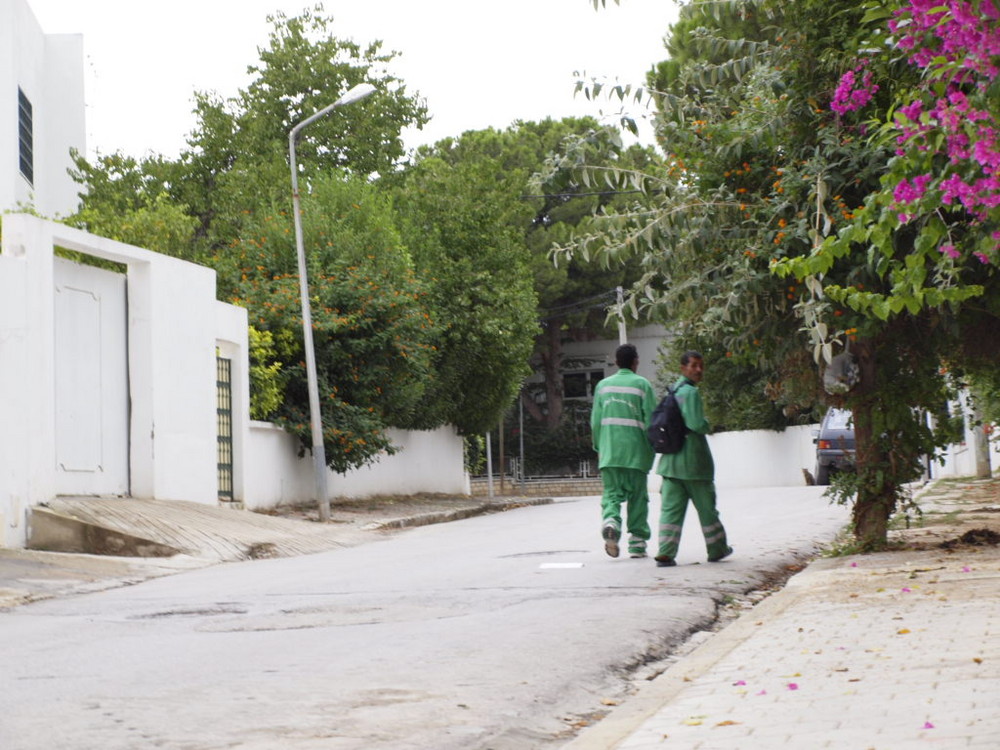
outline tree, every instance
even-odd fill
[[[436,343],[432,380],[422,406],[423,421],[452,423],[465,435],[481,434],[493,428],[516,397],[528,369],[534,334],[536,303],[529,266],[529,256],[518,228],[528,208],[519,198],[520,180],[490,161],[464,159],[451,163],[434,156],[425,156],[406,173],[403,184],[395,191],[395,203],[400,225],[420,275],[428,285],[430,303],[443,330]]]
[[[518,122],[504,130],[469,131],[458,138],[450,138],[417,151],[417,169],[425,162],[441,163],[439,168],[465,172],[470,181],[464,189],[469,204],[464,211],[480,212],[479,204],[490,196],[511,206],[506,213],[507,235],[515,238],[519,247],[527,251],[528,270],[538,302],[533,318],[541,322],[531,360],[544,377],[544,408],[531,398],[524,401],[531,419],[551,433],[559,429],[563,418],[562,344],[573,339],[607,335],[607,309],[614,302],[614,289],[636,275],[633,267],[606,267],[579,258],[554,266],[548,253],[555,243],[569,235],[570,227],[589,220],[594,208],[619,200],[614,190],[589,189],[565,173],[554,169],[546,161],[567,137],[577,135],[586,141],[572,158],[580,158],[586,152],[595,162],[607,156],[625,163],[646,163],[651,155],[639,146],[622,152],[608,148],[606,142],[617,135],[599,127],[593,118],[566,118],[560,121]]]
[[[401,134],[406,127],[421,127],[429,117],[420,96],[408,92],[403,82],[385,71],[397,52],[383,52],[379,41],[364,46],[332,35],[333,19],[318,5],[291,18],[280,12],[268,18],[272,25],[268,45],[259,49],[260,60],[247,68],[252,78],[247,87],[228,99],[211,92],[197,92],[195,98],[196,125],[179,160],[152,157],[139,162],[121,154],[98,158],[94,165],[77,156],[77,180],[87,188],[82,196],[84,208],[113,215],[116,206],[149,207],[162,192],[197,220],[197,249],[189,255],[209,262],[240,234],[247,205],[266,200],[288,202],[288,133],[294,125],[329,104],[356,84],[366,81],[374,84],[378,92],[362,101],[337,110],[313,124],[297,148],[303,184],[313,176],[344,170],[366,178],[396,170],[405,155]]]
[[[922,457],[950,439],[947,419],[938,419],[939,430],[927,425],[924,412],[941,415],[950,384],[941,372],[942,354],[955,356],[961,315],[956,313],[963,291],[933,307],[914,309],[904,304],[889,316],[875,313],[903,273],[921,274],[906,233],[891,240],[883,232],[874,248],[853,240],[838,259],[817,250],[842,227],[859,233],[855,214],[868,198],[883,190],[882,176],[891,168],[894,144],[867,135],[861,123],[845,121],[823,104],[835,99],[843,70],[856,66],[855,51],[867,47],[871,18],[855,3],[746,1],[726,3],[695,2],[685,7],[670,44],[685,56],[657,72],[658,136],[666,152],[661,175],[643,171],[622,175],[657,200],[656,211],[607,212],[594,233],[576,238],[565,253],[596,252],[608,258],[639,257],[646,274],[632,289],[632,301],[653,316],[681,323],[681,337],[698,338],[767,374],[767,394],[790,408],[811,408],[810,389],[787,389],[785,376],[803,371],[801,328],[806,327],[816,362],[829,363],[838,352],[857,361],[861,379],[824,394],[825,401],[852,407],[858,444],[858,474],[840,483],[840,498],[854,498],[854,529],[862,548],[884,545],[889,515],[905,500],[902,485],[919,475]],[[881,88],[867,87],[873,111],[888,112],[897,94],[918,84],[920,73],[889,54],[856,74],[861,82],[879,80]]]
[[[560,428],[563,421],[563,344],[572,341],[614,337],[616,325],[609,322],[610,312],[621,318],[636,320],[639,316],[635,310],[617,310],[616,288],[633,283],[640,275],[638,264],[629,260],[619,263],[603,263],[583,255],[564,258],[557,263],[552,262],[551,250],[576,232],[587,232],[595,213],[619,208],[632,201],[643,201],[625,182],[604,181],[590,184],[585,173],[576,172],[570,166],[585,163],[611,170],[652,168],[653,156],[649,149],[638,146],[623,148],[620,135],[614,128],[597,126],[593,119],[563,120],[559,129],[545,123],[533,127],[541,147],[537,156],[541,160],[526,189],[536,193],[532,199],[536,211],[525,237],[532,250],[535,285],[539,297],[542,328],[534,358],[544,375],[546,409],[543,415],[532,401],[528,402],[529,412],[552,432]],[[581,437],[589,449],[589,432]]]
[[[308,415],[291,216],[287,156],[288,133],[291,127],[364,79],[375,84],[379,93],[351,107],[349,116],[340,109],[313,125],[298,146],[321,386],[327,458],[338,472],[363,464],[392,449],[385,428],[417,422],[420,402],[429,378],[435,325],[421,284],[397,233],[388,201],[366,180],[394,168],[404,152],[400,135],[404,127],[422,125],[427,117],[424,105],[384,69],[396,53],[382,54],[379,42],[364,47],[329,34],[332,23],[319,6],[296,17],[274,16],[269,45],[260,50],[260,62],[249,69],[253,80],[230,100],[204,92],[196,97],[197,126],[179,160],[152,157],[138,161],[122,154],[76,161],[77,179],[85,188],[82,208],[74,222],[93,231],[216,267],[220,297],[248,307],[252,330],[252,407],[256,417],[270,416],[308,443]]]
[[[423,420],[421,414],[439,329],[432,317],[425,290],[394,226],[389,200],[368,183],[333,175],[314,179],[311,192],[303,196],[303,231],[308,260],[316,358],[326,453],[329,466],[340,473],[372,461],[381,453],[395,450],[385,430],[387,426],[409,427]],[[232,244],[225,257],[226,272],[219,278],[230,301],[248,307],[253,325],[270,336],[270,356],[284,377],[284,395],[274,412],[266,415],[309,444],[310,420],[301,335],[301,315],[292,217],[285,210],[264,204],[250,212],[244,222],[244,234]]]
[[[869,192],[848,226],[822,240],[808,256],[785,261],[778,270],[792,274],[815,290],[808,304],[813,339],[826,350],[838,334],[825,325],[820,309],[828,300],[862,317],[863,330],[872,332],[857,347],[863,377],[855,403],[870,400],[877,361],[874,346],[887,332],[921,325],[937,355],[938,377],[926,376],[923,385],[936,382],[952,367],[993,371],[1000,337],[997,333],[1000,247],[1000,165],[996,56],[1000,51],[1000,7],[992,0],[958,0],[946,3],[901,2],[893,8],[870,3],[854,66],[841,77],[830,104],[846,129],[878,128],[868,142],[896,148],[877,186]],[[888,503],[867,508],[859,502],[855,508],[856,527],[863,540],[884,536],[884,514],[892,509]],[[855,411],[863,444],[878,445],[892,424],[876,409]],[[863,259],[876,270],[880,286],[866,289],[841,282],[835,269]],[[874,107],[878,90],[900,79],[886,74],[904,63],[910,64],[908,85],[894,86],[889,108]],[[858,479],[862,497],[879,479],[866,470]],[[873,120],[863,120],[865,110],[872,110]],[[895,409],[905,410],[905,399]]]
[[[87,187],[81,195],[81,204],[77,213],[67,218],[66,223],[93,233],[183,259],[196,260],[193,238],[198,222],[188,214],[186,206],[176,204],[170,197],[168,176],[172,166],[160,157],[149,157],[140,161],[120,154],[98,157],[93,165],[78,153],[73,153],[75,169],[70,173],[76,182]]]

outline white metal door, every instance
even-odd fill
[[[129,491],[128,453],[129,441],[126,277],[122,274],[75,263],[56,257],[55,262],[55,347],[56,475],[57,493],[63,495],[127,495]]]

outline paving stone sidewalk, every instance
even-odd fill
[[[779,748],[846,748],[860,750],[906,750],[910,748],[1000,748],[1000,520],[1000,480],[937,482],[920,499],[925,512],[922,522],[891,534],[898,547],[891,552],[820,559],[810,565],[783,588],[712,637],[567,746],[575,750],[647,750],[669,748],[708,750],[773,750]]]

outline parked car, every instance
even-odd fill
[[[855,438],[851,411],[837,408],[829,408],[814,439],[816,446],[816,465],[815,480],[817,485],[829,485],[832,471],[853,471],[855,467]]]

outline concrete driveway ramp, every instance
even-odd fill
[[[324,551],[344,545],[337,530],[325,525],[266,516],[248,511],[225,508],[200,503],[113,497],[59,497],[31,511],[27,544],[29,549],[49,551],[137,557],[166,557],[181,554],[221,561],[232,561],[266,557],[280,557]]]
[[[32,509],[29,529],[28,548],[43,551],[138,557],[168,557],[178,554],[180,549],[131,534],[107,528],[98,523],[54,511],[44,506]]]

